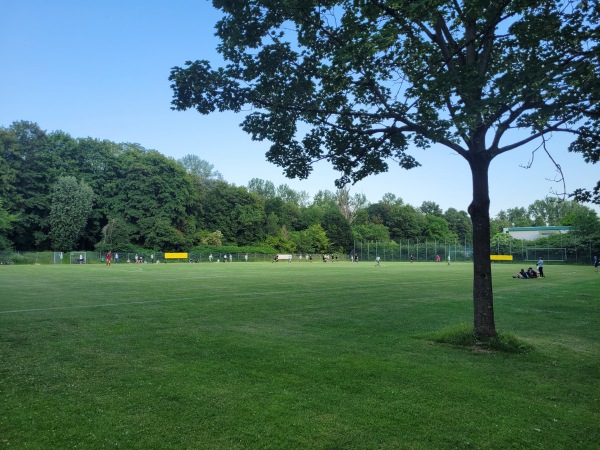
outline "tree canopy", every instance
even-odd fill
[[[78,182],[75,177],[68,176],[66,177],[60,177],[53,187],[52,196],[52,205],[49,218],[50,226],[50,233],[53,249],[63,251],[68,251],[74,248],[83,230],[92,211],[94,192],[85,182]]]
[[[438,211],[435,202],[425,200],[419,209],[405,203],[400,196],[388,192],[377,202],[371,203],[361,194],[351,195],[347,188],[335,191],[321,190],[310,200],[306,191],[296,192],[286,185],[275,187],[272,182],[255,178],[246,187],[233,185],[223,180],[203,181],[197,174],[188,172],[180,163],[137,145],[86,138],[74,138],[61,131],[47,133],[30,122],[19,122],[6,129],[0,128],[0,193],[0,250],[53,250],[60,226],[56,219],[62,216],[67,227],[75,224],[73,209],[59,215],[59,199],[53,200],[52,193],[61,180],[71,177],[74,194],[85,184],[94,191],[93,208],[80,230],[68,230],[64,237],[70,239],[79,233],[76,244],[60,244],[61,249],[76,245],[78,250],[102,250],[137,251],[141,249],[191,251],[197,246],[238,246],[246,244],[283,252],[354,251],[364,243],[377,242],[397,247],[403,241],[428,243],[437,248],[439,242],[459,242],[467,247],[471,244],[472,226],[467,212],[450,208],[441,216],[429,217],[423,210]],[[573,225],[573,238],[569,242],[580,247],[578,252],[600,251],[599,223],[595,211],[571,201],[561,202],[551,198],[535,201],[527,207],[516,207],[502,211],[494,221],[494,229],[498,232],[512,224],[507,219],[518,215],[521,225],[530,226],[545,220],[548,225]],[[38,176],[40,182],[18,187],[13,185],[18,170],[30,166],[46,172]],[[74,197],[69,197],[61,205],[75,207]],[[21,133],[30,137],[16,146]]]
[[[488,170],[492,160],[502,153],[536,143],[543,146],[552,133],[565,132],[575,136],[569,150],[581,152],[589,159],[597,157],[600,145],[598,28],[600,9],[597,3],[584,0],[548,1],[498,0],[334,0],[330,1],[214,0],[212,4],[225,14],[215,27],[221,42],[218,49],[228,64],[214,70],[207,61],[187,61],[184,67],[172,68],[173,109],[183,110],[193,108],[204,114],[216,111],[251,109],[242,126],[256,140],[268,140],[271,144],[266,159],[284,168],[287,176],[306,178],[317,160],[329,160],[340,173],[338,187],[387,170],[391,162],[409,170],[419,164],[409,152],[414,147],[446,146],[463,157],[472,169],[473,199],[469,211],[473,225],[474,277],[473,290],[475,331],[481,338],[496,336],[491,276]]]

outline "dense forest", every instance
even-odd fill
[[[155,249],[166,251],[184,251],[203,246],[254,246],[288,252],[349,252],[355,241],[376,241],[380,242],[414,239],[471,241],[472,227],[468,213],[452,208],[444,211],[432,200],[417,206],[405,204],[400,196],[389,193],[373,204],[362,194],[351,195],[349,189],[319,192],[312,198],[304,191],[295,191],[285,184],[278,186],[267,180],[253,179],[245,186],[236,186],[226,181],[210,163],[195,154],[176,160],[136,144],[114,142],[89,138],[75,138],[61,131],[46,132],[35,123],[20,121],[0,130],[0,249],[69,251],[76,249],[120,250]],[[535,201],[527,208],[517,207],[502,211],[492,221],[492,237],[505,240],[510,237],[499,234],[503,227],[516,226],[566,225],[574,226],[570,239],[572,245],[583,245],[597,250],[600,246],[600,222],[595,211],[581,204],[549,197]]]

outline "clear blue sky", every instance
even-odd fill
[[[214,25],[220,16],[209,1],[195,0],[110,0],[95,2],[76,0],[1,0],[2,22],[0,29],[0,126],[6,127],[18,120],[32,121],[48,132],[62,130],[75,138],[90,137],[118,142],[133,142],[176,159],[189,154],[195,154],[213,164],[228,182],[241,186],[254,177],[272,181],[276,186],[283,183],[313,195],[320,190],[335,190],[334,181],[338,176],[327,162],[321,162],[308,180],[291,180],[284,177],[280,168],[267,162],[264,155],[269,144],[253,142],[239,127],[242,117],[227,113],[203,116],[193,111],[179,112],[170,110],[172,94],[168,79],[171,67],[182,66],[186,60],[206,59],[218,64],[221,60],[215,50],[218,41],[214,36]],[[377,202],[386,193],[391,192],[413,206],[420,206],[423,201],[435,201],[445,210],[451,207],[466,211],[471,199],[471,181],[467,162],[442,146],[425,151],[416,149],[413,153],[423,166],[409,171],[392,168],[389,173],[371,177],[353,186],[350,193],[364,193],[370,202]],[[526,206],[550,194],[551,190],[562,192],[562,185],[550,181],[557,175],[551,161],[539,151],[532,168],[524,169],[531,156],[531,148],[509,152],[492,163],[490,177],[491,212],[493,216],[503,209]],[[592,187],[598,178],[598,168],[584,163],[581,156],[566,153],[568,141],[558,136],[551,139],[549,148],[564,171],[569,192],[578,187]]]

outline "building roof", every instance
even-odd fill
[[[543,226],[539,227],[512,227],[504,228],[504,232],[527,231],[569,231],[573,228],[570,226]]]

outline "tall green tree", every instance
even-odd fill
[[[95,246],[102,251],[115,250],[120,250],[122,251],[130,249],[131,245],[131,227],[124,220],[116,218],[110,218],[107,223],[102,229],[102,241]]]
[[[293,204],[299,206],[306,206],[308,202],[308,194],[304,191],[297,191],[293,189],[286,184],[282,184],[277,187],[277,196],[281,198],[285,202],[289,204]]]
[[[343,215],[338,209],[329,209],[324,214],[321,224],[327,236],[333,251],[346,253],[348,251],[353,247],[353,235],[351,227],[349,223]]]
[[[74,176],[86,182],[95,192],[93,210],[81,238],[83,248],[90,248],[98,243],[99,232],[111,217],[116,217],[113,213],[114,205],[112,201],[116,192],[118,192],[118,183],[115,178],[121,175],[118,166],[119,159],[125,150],[126,146],[106,140],[101,140],[87,137],[75,139],[76,147],[72,146],[71,138],[67,135],[52,132],[48,137],[49,144],[62,162],[59,170],[59,174]]]
[[[244,187],[236,187],[222,181],[218,181],[207,195],[204,207],[204,216],[202,222],[202,229],[214,231],[218,230],[222,233],[224,243],[229,244],[245,245],[260,242],[265,238],[265,229],[266,219],[264,205],[258,195],[251,193]]]
[[[421,235],[426,238],[436,240],[441,240],[449,236],[449,229],[448,224],[444,218],[436,215],[430,214],[426,214],[424,222]]]
[[[425,217],[415,208],[411,205],[399,205],[397,204],[392,207],[388,226],[392,239],[414,239],[422,236],[425,223]]]
[[[54,186],[52,192],[52,205],[49,219],[50,225],[50,235],[53,250],[67,251],[75,250],[80,236],[92,211],[92,207],[94,194],[90,186],[83,181],[79,181],[74,177],[68,176],[66,177],[60,177]]]
[[[188,173],[195,175],[208,182],[216,180],[223,180],[222,174],[214,168],[214,165],[194,154],[188,154],[177,161],[185,168]]]
[[[0,197],[0,250],[7,250],[13,247],[12,243],[8,237],[8,232],[11,228],[12,224],[17,220],[17,216],[11,214],[3,208],[2,200]]]
[[[359,211],[365,207],[368,203],[366,196],[363,194],[358,193],[350,196],[350,189],[346,187],[343,188],[338,189],[335,194],[337,206],[344,217],[350,225],[352,225]]]
[[[420,207],[419,208],[420,212],[426,215],[430,214],[436,216],[441,217],[443,214],[441,207],[436,203],[432,201],[424,201]]]
[[[455,234],[462,243],[465,239],[471,242],[472,238],[472,225],[467,212],[465,211],[459,211],[454,208],[450,208],[443,214],[448,226],[449,231]]]
[[[357,225],[353,226],[353,230],[354,238],[358,241],[373,241],[386,242],[390,240],[390,234],[388,228],[382,224],[377,224],[369,223],[367,224]]]
[[[367,213],[368,221],[375,224],[382,224],[389,227],[391,223],[392,209],[392,205],[381,201],[379,202],[368,205],[366,209]]]
[[[48,217],[50,213],[51,203],[50,193],[52,185],[56,180],[56,161],[49,146],[47,133],[34,123],[25,121],[14,122],[14,123],[0,135],[2,156],[0,166],[0,170],[2,194],[7,211],[18,216],[18,220],[13,223],[9,237],[17,249],[36,249],[43,250],[49,248],[48,229]]]
[[[286,202],[280,197],[274,197],[264,200],[265,210],[266,215],[269,216],[273,214],[277,217],[277,221],[280,226],[285,225],[288,229],[293,230],[298,229],[298,224],[300,212],[300,209],[296,203],[292,202]]]
[[[553,197],[547,197],[541,200],[535,200],[528,208],[528,213],[534,222],[547,226],[551,226],[564,225],[563,221],[568,217],[576,213],[581,210],[588,210],[589,208],[579,203],[572,201],[567,201]]]
[[[323,216],[325,212],[325,209],[317,205],[313,204],[305,208],[300,209],[299,213],[297,230],[309,228],[310,226],[320,224],[322,221]]]
[[[334,192],[327,190],[320,190],[314,195],[312,205],[320,207],[324,210],[338,207],[337,206],[337,200],[336,195]]]
[[[505,212],[501,211],[498,216],[505,215],[511,227],[529,227],[534,225],[530,217],[526,208],[522,207],[516,207],[512,208],[508,208]]]
[[[184,250],[187,243],[182,236],[187,233],[192,234],[196,231],[187,227],[191,221],[190,210],[193,189],[191,180],[183,167],[173,159],[168,158],[154,150],[147,150],[135,144],[128,144],[118,159],[118,165],[114,174],[107,182],[106,193],[110,195],[109,216],[120,217],[131,225],[131,236],[134,244],[151,248],[167,248],[171,250]]]
[[[248,183],[248,191],[256,194],[266,199],[276,198],[276,189],[274,185],[271,181],[259,179],[260,178],[252,178]]]
[[[297,232],[292,233],[292,239],[296,245],[297,252],[308,253],[312,254],[319,253],[329,253],[331,250],[331,245],[324,229],[319,223],[315,225],[312,225],[305,229]]]
[[[492,160],[505,152],[525,147],[554,133],[565,132],[577,137],[570,149],[589,153],[598,151],[600,144],[600,115],[598,111],[598,35],[600,27],[598,3],[585,0],[363,0],[312,1],[308,0],[213,0],[213,4],[225,14],[217,26],[220,52],[227,64],[214,70],[207,61],[187,62],[185,68],[173,67],[170,77],[174,91],[173,108],[183,110],[193,107],[203,114],[226,110],[251,110],[242,126],[254,139],[272,142],[266,159],[283,167],[289,177],[308,177],[315,162],[328,159],[341,174],[338,186],[388,170],[388,160],[408,170],[419,164],[409,153],[412,145],[422,148],[446,147],[462,156],[471,169],[473,199],[468,209],[473,225],[473,296],[475,333],[481,338],[496,337],[490,256],[489,170]]]

